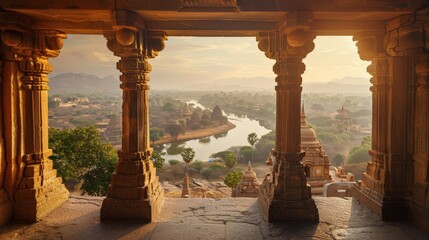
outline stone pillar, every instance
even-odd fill
[[[4,63],[2,90],[4,111],[9,113],[3,117],[5,129],[5,142],[6,160],[8,167],[6,171],[5,188],[9,197],[14,203],[14,219],[34,222],[55,209],[68,199],[68,192],[62,183],[61,178],[56,177],[56,172],[53,168],[53,161],[47,158],[53,153],[48,146],[48,81],[47,74],[52,71],[52,67],[48,62],[48,57],[57,57],[63,44],[62,40],[66,36],[56,31],[29,31],[21,32],[10,30],[1,33],[2,47],[2,56]]]
[[[273,32],[260,34],[258,38],[260,50],[264,51],[267,57],[277,60],[272,70],[277,74],[276,99],[277,108],[275,149],[271,153],[274,164],[272,172],[267,175],[260,188],[259,197],[266,220],[270,221],[299,220],[318,221],[319,217],[317,208],[311,196],[311,190],[308,184],[301,161],[305,154],[301,149],[300,125],[302,80],[301,76],[305,70],[305,66],[302,61],[305,56],[314,49],[314,42],[315,34],[309,30],[309,24],[311,20],[311,14],[304,12],[297,12],[286,15],[279,25],[277,30]]]
[[[416,183],[413,179],[413,174],[416,170],[415,162],[415,147],[423,143],[427,145],[428,133],[416,128],[415,120],[417,116],[415,89],[415,57],[418,53],[425,54],[421,49],[424,45],[423,24],[414,24],[415,19],[410,15],[399,17],[390,21],[386,25],[386,32],[371,32],[361,33],[355,36],[361,59],[373,62],[368,68],[368,72],[372,75],[373,111],[372,149],[370,150],[371,160],[361,182],[353,190],[353,196],[366,205],[373,211],[386,219],[405,218],[408,214],[410,204],[408,200]],[[414,138],[422,131],[427,140]]]
[[[148,110],[149,74],[151,67],[148,60],[155,57],[164,47],[165,34],[157,32],[137,31],[124,29],[113,32],[106,32],[107,46],[115,55],[121,58],[117,65],[122,74],[120,78],[123,93],[122,116],[122,150],[118,152],[119,160],[112,178],[107,197],[103,202],[101,210],[101,220],[114,219],[136,219],[148,222],[152,221],[161,207],[164,199],[163,190],[159,183],[153,164],[150,158],[152,151],[149,138],[149,115]]]
[[[391,68],[392,86],[391,107],[392,111],[390,129],[391,133],[387,143],[392,144],[389,165],[391,172],[390,179],[386,179],[388,185],[384,195],[401,196],[406,205],[407,214],[413,221],[424,229],[429,229],[429,183],[429,99],[428,95],[429,57],[429,40],[428,30],[429,22],[427,18],[429,8],[422,8],[413,14],[401,16],[390,20],[386,25],[386,32],[384,40],[387,52],[395,60]],[[401,94],[394,94],[402,90]],[[393,211],[397,206],[392,206]]]

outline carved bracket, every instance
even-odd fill
[[[4,31],[0,32],[0,38],[6,50],[11,58],[16,58],[24,56],[31,57],[56,57],[60,54],[60,50],[63,46],[63,39],[67,38],[64,33],[54,30],[25,31],[9,30]],[[3,56],[7,58],[7,56]]]
[[[107,42],[107,47],[113,52],[115,56],[121,57],[140,56],[146,56],[150,58],[153,58],[157,56],[159,51],[162,51],[165,47],[164,41],[168,39],[164,32],[151,32],[143,30],[141,31],[135,31],[128,29],[124,28],[117,31],[113,31],[105,32],[104,35],[108,41]]]
[[[427,8],[419,11],[414,14],[406,15],[395,18],[389,21],[386,26],[385,42],[387,53],[391,56],[408,56],[425,54],[429,49],[429,25],[426,17],[429,13],[429,8]]]
[[[285,15],[275,31],[259,33],[257,37],[258,45],[259,49],[264,52],[267,57],[273,59],[282,59],[295,58],[302,59],[306,57],[306,55],[314,49],[314,43],[313,41],[316,37],[316,33],[310,30],[310,26],[312,19],[311,13],[307,12],[293,12]]]

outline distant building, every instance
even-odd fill
[[[353,124],[353,123],[350,117],[349,118],[348,110],[344,108],[344,106],[342,106],[342,108],[338,111],[338,115],[335,118],[335,120],[333,124],[333,127],[336,127],[340,133],[346,131],[357,131],[359,130],[355,128],[358,126],[354,125]]]
[[[257,178],[256,174],[252,169],[250,162],[249,162],[247,170],[245,171],[240,183],[237,187],[233,189],[232,193],[232,197],[258,197],[258,193],[260,184],[257,180]]]
[[[307,182],[311,185],[313,194],[321,194],[322,192],[321,187],[325,184],[332,181],[332,179],[329,173],[330,161],[323,148],[317,138],[315,131],[307,123],[304,109],[304,105],[302,105],[301,114],[301,150],[305,152],[305,156],[302,160],[302,163],[305,169],[305,173],[307,177]]]

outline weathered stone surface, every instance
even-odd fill
[[[0,228],[0,239],[105,239],[149,239],[154,240],[235,239],[251,240],[264,239],[404,239],[428,239],[429,235],[404,222],[385,222],[352,199],[314,197],[319,210],[320,218],[320,223],[297,222],[281,223],[268,223],[264,221],[258,207],[257,198],[230,198],[218,200],[210,199],[191,199],[167,198],[161,213],[155,223],[146,224],[134,221],[105,221],[101,223],[99,219],[99,211],[104,198],[98,197],[84,197],[72,196],[64,205],[37,223],[31,225],[13,224]]]

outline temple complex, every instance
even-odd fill
[[[96,34],[105,36],[107,48],[118,58],[117,68],[122,74],[120,78],[123,99],[122,108],[122,140],[118,163],[112,178],[107,196],[103,201],[100,216],[102,221],[109,219],[137,219],[149,222],[158,214],[164,201],[164,195],[150,157],[152,153],[149,137],[149,109],[148,105],[150,63],[165,47],[166,36],[250,36],[256,38],[258,48],[269,58],[275,60],[273,70],[276,75],[276,132],[275,147],[271,154],[272,169],[265,177],[259,191],[259,204],[267,221],[318,221],[319,213],[310,191],[302,161],[306,154],[301,147],[300,114],[302,76],[306,67],[303,60],[315,48],[314,39],[318,36],[353,36],[360,58],[369,64],[368,71],[371,75],[372,113],[372,134],[371,159],[361,182],[354,185],[352,194],[359,202],[387,220],[407,219],[428,230],[429,202],[429,50],[428,22],[429,8],[426,0],[264,0],[125,0],[49,1],[1,0],[0,5],[0,202],[0,223],[13,220],[37,221],[67,200],[68,195],[49,159],[52,152],[48,146],[48,74],[53,71],[48,59],[59,56],[67,34]]]
[[[332,179],[329,173],[330,161],[323,148],[318,140],[315,132],[313,128],[307,124],[304,106],[302,104],[301,115],[301,150],[305,152],[305,155],[301,161],[304,167],[304,170],[307,177],[307,182],[312,188],[312,194],[321,194],[323,185],[332,181]]]
[[[251,163],[249,161],[248,166],[249,167],[245,170],[241,180],[237,187],[233,189],[232,193],[232,197],[258,197],[258,193],[260,184],[257,179],[257,175],[256,174],[252,169]]]

